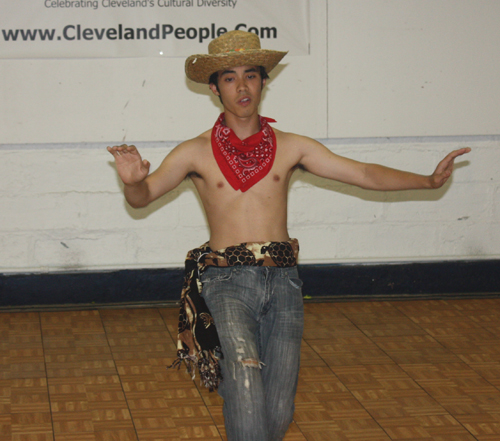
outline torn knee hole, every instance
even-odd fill
[[[243,367],[256,368],[257,368],[261,369],[263,364],[260,361],[253,358],[247,358],[239,360]]]

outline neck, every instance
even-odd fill
[[[225,112],[224,122],[226,126],[233,130],[236,136],[241,140],[243,140],[257,133],[261,130],[259,117],[258,114],[254,114],[248,117],[238,117],[233,114],[229,112]]]

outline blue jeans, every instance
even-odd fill
[[[221,343],[223,357],[220,361],[223,379],[218,391],[224,400],[224,414],[226,431],[229,441],[277,441],[283,438],[293,417],[294,407],[293,402],[296,392],[300,360],[300,348],[303,330],[303,303],[301,289],[302,283],[298,277],[296,267],[287,268],[239,266],[225,268],[209,267],[201,277],[203,286],[202,295],[213,317]]]

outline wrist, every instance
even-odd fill
[[[136,189],[136,188],[140,187],[144,180],[140,180],[142,181],[134,182],[128,182],[126,183],[124,182],[125,187],[132,189]]]
[[[433,189],[437,187],[434,184],[433,174],[428,176],[425,176],[423,189],[424,188],[427,189]]]
[[[140,187],[144,184],[146,177],[143,178],[139,180],[133,180],[133,178],[131,177],[125,182],[124,180],[124,185],[129,188],[132,189],[136,189]]]

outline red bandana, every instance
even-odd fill
[[[277,122],[269,118],[259,116],[261,131],[249,137],[242,141],[235,135],[234,131],[221,123],[224,121],[224,113],[222,113],[216,122],[212,131],[212,149],[216,160],[222,172],[229,183],[235,190],[247,191],[251,187],[266,176],[272,168],[276,153],[276,138],[273,130],[267,122]]]

